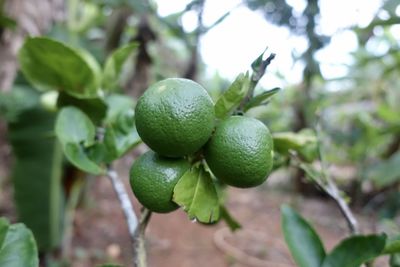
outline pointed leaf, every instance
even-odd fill
[[[188,170],[180,179],[174,189],[173,201],[182,207],[187,212],[190,219],[196,219],[203,223],[212,223],[218,221],[220,214],[220,210],[218,196],[210,174],[204,170],[202,166],[198,167],[194,167]]]
[[[244,111],[246,111],[254,107],[259,106],[266,103],[266,101],[270,98],[275,94],[280,91],[280,88],[273,88],[273,89],[266,91],[258,95],[253,97],[244,107]]]
[[[114,90],[119,88],[119,82],[123,65],[129,57],[138,47],[138,43],[133,43],[124,46],[114,51],[107,59],[104,67],[103,76],[103,87],[107,90]]]
[[[370,235],[366,236],[353,236],[348,238],[344,240],[338,245],[334,248],[332,252],[327,255],[322,264],[321,267],[358,267],[362,264],[381,255],[384,249],[386,241],[386,235]]]
[[[292,209],[285,205],[281,207],[282,217],[282,226],[285,240],[295,261],[299,267],[320,267],[325,257],[325,249],[318,235],[310,224]]]
[[[221,219],[223,219],[226,223],[232,232],[233,232],[241,228],[242,227],[240,223],[234,218],[233,218],[229,212],[226,208],[225,206],[221,205],[220,207]]]
[[[18,57],[21,69],[25,76],[35,88],[43,91],[54,90],[63,91],[80,98],[87,98],[96,97],[100,84],[100,69],[97,62],[87,53],[77,49],[68,46],[62,43],[48,38],[40,37],[28,38],[20,50]]]
[[[62,144],[73,143],[79,144],[80,143],[90,144],[94,141],[95,135],[95,127],[86,114],[85,114],[77,108],[73,107],[64,107],[58,114],[55,127],[55,131],[57,136]]]
[[[220,96],[215,105],[215,113],[217,118],[222,119],[227,117],[239,106],[242,101],[246,96],[249,90],[250,85],[250,81],[248,73],[244,74],[242,72],[224,93]]]
[[[38,253],[37,249],[36,244],[31,231],[24,225],[20,223],[11,225],[7,225],[5,219],[0,219],[0,231],[3,236],[2,242],[0,244],[0,266],[15,267],[39,267],[38,257]]]

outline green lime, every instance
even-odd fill
[[[218,126],[214,134],[205,147],[205,157],[206,161],[214,175],[223,182],[229,185],[242,188],[253,187],[262,184],[266,179],[272,168],[273,160],[273,144],[272,137],[268,129],[263,123],[256,119],[242,116],[233,116],[221,122]]]
[[[130,172],[130,182],[133,192],[140,203],[145,207],[152,211],[162,213],[170,212],[178,208],[178,205],[172,201],[174,187],[183,174],[190,168],[190,163],[183,159],[178,159],[166,158],[159,155],[152,151],[148,151],[137,159],[132,166]]]
[[[178,78],[169,78],[156,83],[147,89],[145,93],[139,98],[135,111],[135,116],[137,131],[144,142],[154,151],[164,156],[175,157],[179,157],[191,154],[200,149],[207,141],[210,137],[214,127],[215,116],[213,102],[205,89],[200,85],[191,80]]]

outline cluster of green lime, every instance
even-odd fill
[[[163,213],[172,211],[179,207],[172,200],[174,188],[180,178],[191,166],[188,159],[192,155],[202,155],[210,169],[217,179],[229,185],[242,188],[254,187],[264,182],[272,168],[273,156],[273,147],[271,134],[266,126],[256,119],[243,116],[232,116],[227,119],[216,123],[213,101],[202,86],[188,79],[172,78],[155,83],[139,98],[135,111],[135,121],[138,132],[144,143],[148,145],[152,150],[146,153],[136,160],[131,169],[130,176],[130,181],[133,192],[142,205],[152,211]]]

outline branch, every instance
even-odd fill
[[[126,191],[124,185],[120,179],[116,171],[112,167],[108,167],[107,174],[108,177],[111,181],[114,189],[120,202],[126,221],[128,228],[132,244],[133,251],[134,255],[136,254],[135,249],[136,251],[135,240],[136,233],[138,226],[138,220],[133,208],[132,204]],[[135,257],[134,260],[135,262]]]
[[[151,217],[151,211],[145,208],[143,208],[141,213],[140,222],[138,228],[137,228],[134,236],[135,240],[134,247],[134,266],[137,267],[146,267],[147,265],[146,257],[145,242],[145,231]]]
[[[319,122],[317,122],[316,129],[317,140],[317,144],[319,156],[321,163],[322,169],[321,171],[324,181],[322,188],[335,202],[338,206],[346,221],[348,225],[351,234],[356,234],[360,233],[359,226],[357,220],[353,214],[347,203],[341,194],[336,184],[329,174],[327,174],[327,169],[326,162],[324,158],[324,154],[322,151],[322,141],[321,134],[322,130]],[[319,118],[318,113],[317,116]]]

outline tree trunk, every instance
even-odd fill
[[[28,35],[32,36],[39,35],[48,30],[52,23],[57,20],[63,19],[64,15],[64,0],[6,0],[4,3],[4,11],[6,15],[14,19],[18,25],[13,29],[5,29],[2,33],[0,37],[0,90],[7,91],[11,89],[18,67],[16,57],[17,53],[23,42],[24,38]]]

